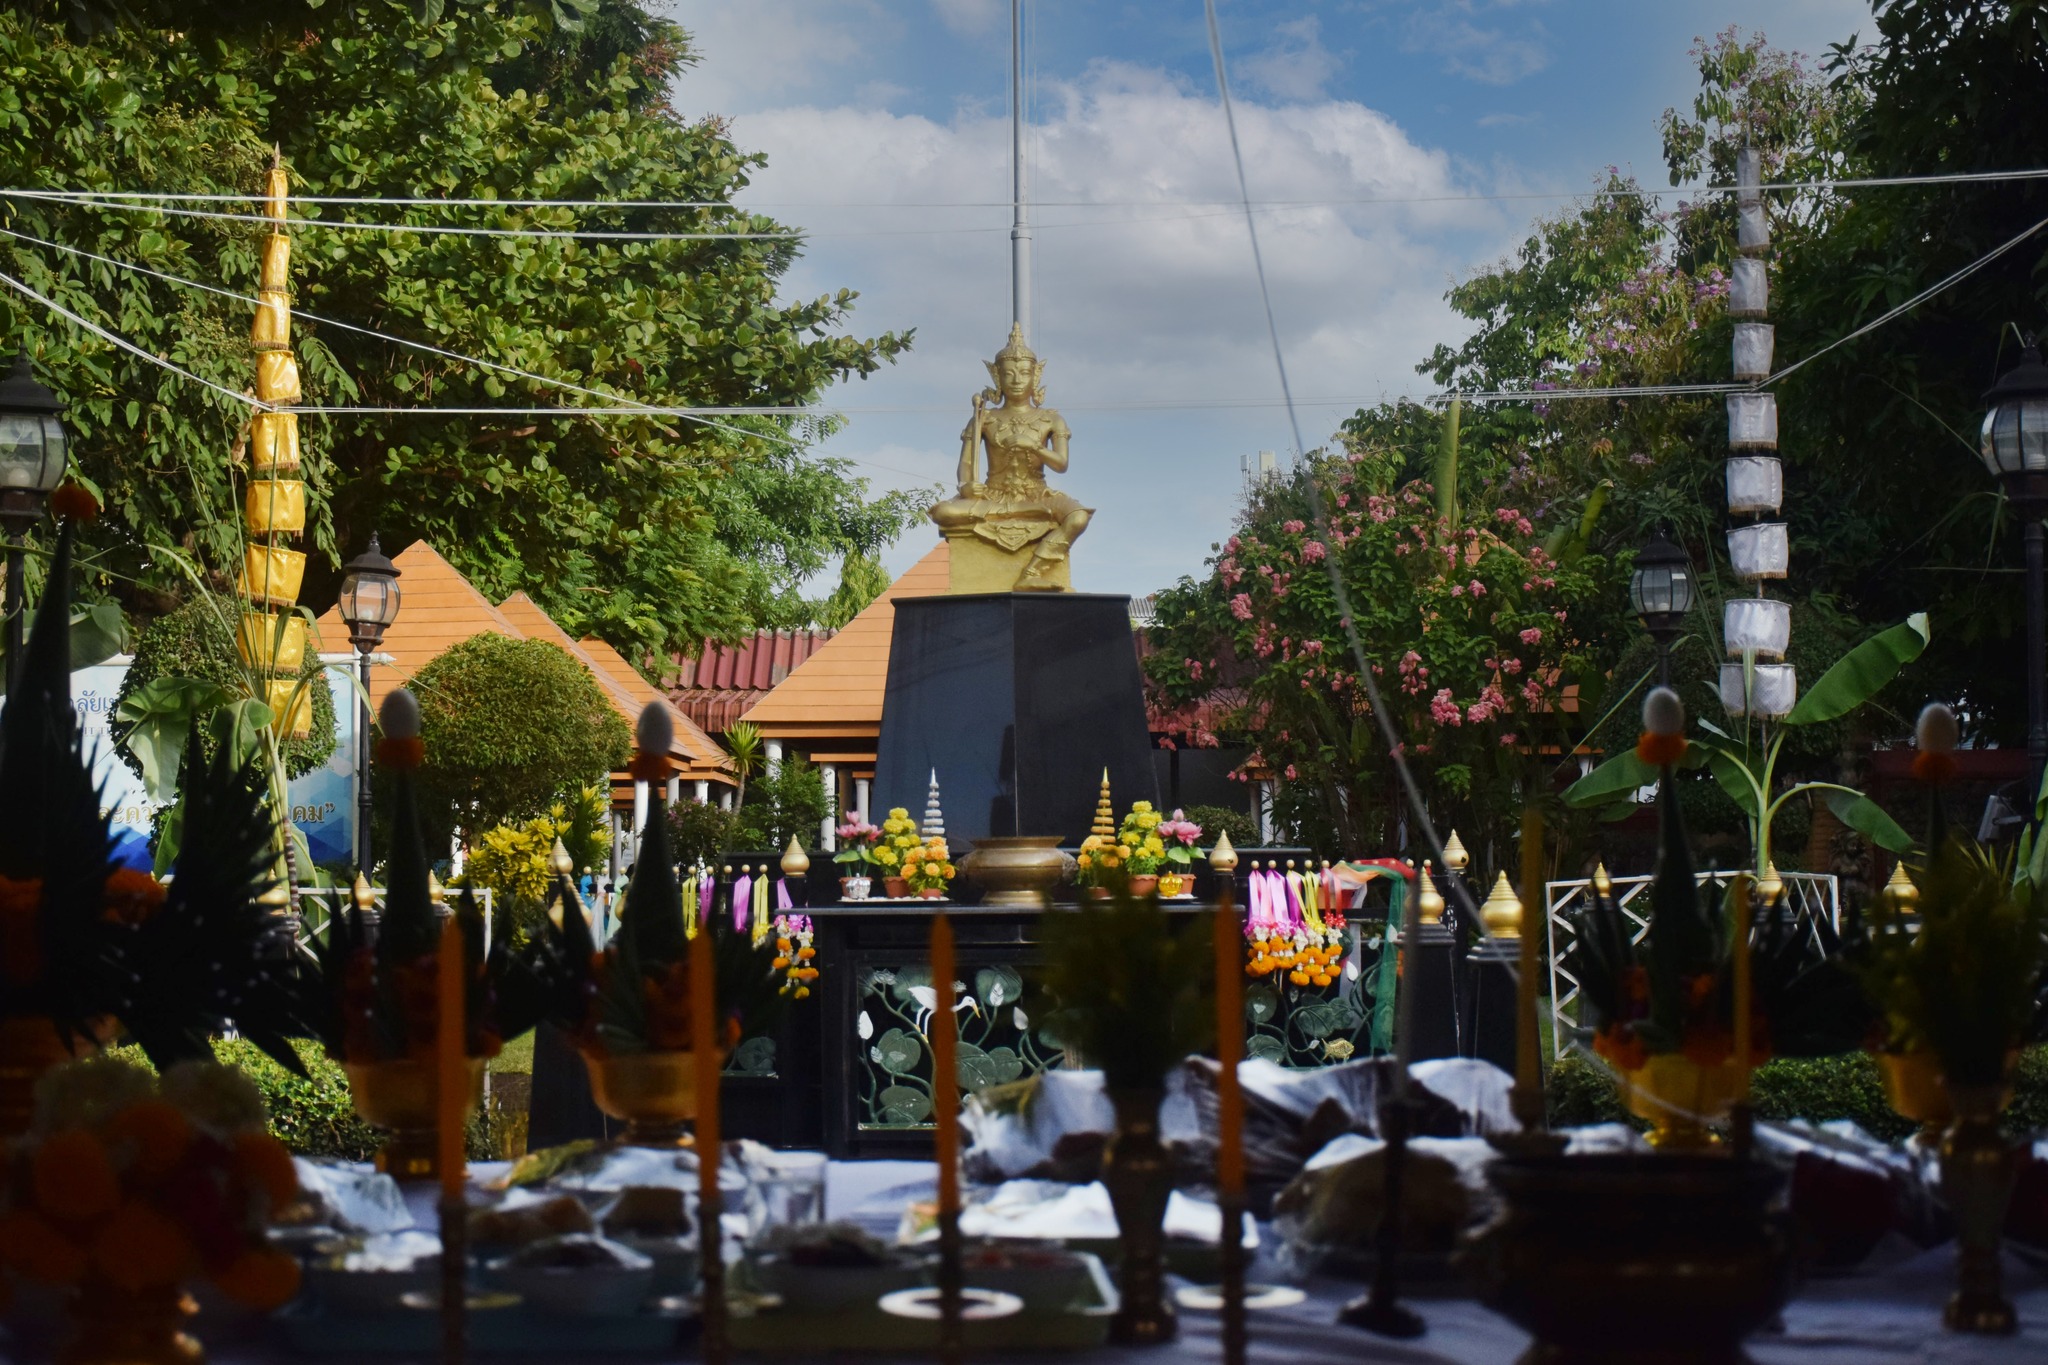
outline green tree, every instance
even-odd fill
[[[418,776],[423,819],[451,811],[455,831],[466,836],[497,825],[515,824],[546,814],[559,797],[599,783],[626,763],[632,744],[631,726],[613,710],[595,679],[564,651],[546,641],[521,640],[485,633],[456,644],[421,668],[410,683],[420,702],[425,760]]]
[[[492,597],[524,589],[572,633],[596,633],[638,658],[803,615],[795,584],[839,554],[871,552],[915,511],[904,497],[873,499],[846,466],[803,454],[823,430],[814,420],[778,417],[589,419],[522,412],[583,405],[784,406],[811,402],[835,379],[868,374],[906,347],[908,335],[847,336],[848,290],[806,301],[776,295],[800,243],[772,220],[729,207],[762,159],[734,145],[722,120],[683,121],[665,101],[694,58],[683,32],[626,0],[286,0],[193,7],[171,0],[85,4],[91,24],[56,2],[0,9],[0,180],[15,186],[248,196],[276,147],[302,195],[689,201],[706,207],[665,209],[295,205],[294,304],[304,310],[597,391],[593,397],[300,318],[294,333],[308,404],[424,411],[304,417],[305,474],[318,492],[306,601],[323,607],[338,583],[338,563],[378,529],[388,545],[427,537]],[[206,389],[58,319],[12,290],[0,299],[0,348],[26,344],[71,408],[77,469],[108,501],[89,559],[145,615],[182,599],[186,584],[150,547],[180,546],[217,571],[237,554],[237,439],[247,415],[249,306],[15,236],[0,240],[0,270],[225,391]],[[249,205],[10,199],[0,210],[0,229],[245,294],[254,293],[261,225],[233,218]],[[414,227],[514,228],[567,234],[517,238],[341,228],[348,220]],[[712,234],[696,240],[606,240],[576,232]],[[504,417],[433,416],[434,408],[507,408]]]
[[[779,763],[775,771],[748,786],[744,803],[737,808],[738,824],[733,837],[741,847],[782,850],[793,836],[805,847],[815,846],[827,808],[827,799],[821,775],[814,766],[793,755]]]

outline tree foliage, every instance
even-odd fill
[[[133,724],[120,718],[124,707],[155,682],[188,679],[212,685],[227,697],[243,696],[247,674],[238,657],[232,613],[236,604],[207,597],[197,599],[147,625],[138,635],[133,659],[117,695],[110,734],[124,763],[139,777],[149,778],[140,759],[127,740]],[[308,682],[312,708],[311,734],[305,739],[282,739],[280,747],[288,776],[295,778],[327,764],[337,745],[333,699],[320,662],[310,651],[299,676]],[[210,762],[218,744],[210,726],[200,728],[202,756]]]
[[[409,683],[420,700],[425,761],[419,773],[420,807],[427,818],[452,810],[456,829],[467,834],[544,815],[559,797],[605,781],[609,773],[625,765],[632,746],[631,726],[612,709],[596,680],[563,650],[543,640],[521,640],[485,633],[459,643],[426,664]]]
[[[694,60],[683,32],[625,0],[287,0],[194,7],[162,0],[0,8],[0,180],[26,187],[250,196],[275,147],[302,195],[693,201],[702,209],[295,205],[294,304],[302,310],[598,391],[577,393],[301,318],[294,334],[308,404],[424,410],[302,418],[308,477],[319,495],[306,600],[318,608],[337,587],[337,564],[377,530],[389,545],[426,537],[494,599],[522,589],[574,634],[600,634],[634,658],[807,616],[794,585],[841,554],[873,552],[912,516],[911,497],[872,498],[845,465],[806,456],[819,423],[783,417],[585,419],[518,412],[619,402],[658,406],[784,406],[809,402],[836,379],[868,374],[908,345],[907,335],[845,335],[851,292],[787,301],[776,292],[800,245],[774,221],[729,207],[762,159],[735,146],[720,120],[683,121],[664,99]],[[0,298],[0,346],[25,344],[70,406],[76,464],[110,507],[90,547],[136,608],[161,611],[185,586],[148,546],[179,545],[220,570],[239,554],[235,449],[247,413],[249,304],[12,237],[0,241],[0,270],[227,392],[210,391],[63,321],[13,291]],[[251,296],[262,225],[244,220],[250,202],[149,204],[13,199],[0,208],[0,228]],[[564,232],[519,238],[340,228],[342,221]],[[577,232],[710,233],[701,240],[607,240]],[[433,416],[433,408],[508,408],[504,417]]]

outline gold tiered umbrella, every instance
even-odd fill
[[[250,437],[251,478],[244,505],[247,542],[238,590],[249,605],[237,633],[241,660],[265,679],[263,699],[273,711],[272,726],[281,738],[306,738],[312,731],[311,693],[298,685],[307,643],[307,621],[295,610],[307,556],[291,544],[306,529],[307,489],[299,474],[301,464],[296,413],[263,410],[253,418]],[[291,312],[288,286],[291,242],[286,232],[289,180],[280,160],[274,159],[265,182],[265,212],[273,226],[262,247],[258,306],[250,334],[256,362],[256,397],[266,404],[294,404],[302,397],[297,365],[290,347]]]

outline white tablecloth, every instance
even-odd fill
[[[2048,1278],[2016,1257],[2007,1257],[2007,1287],[2019,1310],[2023,1330],[2016,1338],[1990,1339],[1949,1335],[1940,1327],[1940,1310],[1954,1274],[1952,1247],[1918,1251],[1901,1240],[1885,1246],[1860,1273],[1809,1281],[1786,1310],[1783,1332],[1760,1334],[1749,1346],[1757,1365],[1997,1365],[2048,1360]],[[1419,1291],[1408,1300],[1429,1325],[1425,1336],[1410,1342],[1391,1342],[1333,1323],[1338,1306],[1361,1289],[1355,1284],[1315,1279],[1300,1306],[1250,1315],[1251,1360],[1269,1365],[1347,1365],[1360,1361],[1434,1365],[1506,1365],[1527,1346],[1525,1335],[1480,1305],[1451,1291]],[[828,1172],[828,1217],[874,1217],[896,1199],[931,1185],[934,1167],[921,1161],[834,1162]],[[1183,1312],[1181,1341],[1171,1352],[1106,1349],[1085,1356],[1091,1362],[1207,1361],[1221,1359],[1215,1315]],[[215,1365],[273,1365],[294,1358],[260,1342],[221,1342],[208,1344]],[[432,1227],[432,1190],[420,1190],[408,1198],[424,1226]],[[877,1359],[820,1345],[815,1359]],[[1046,1355],[978,1356],[983,1361],[1046,1362]],[[595,1365],[618,1356],[583,1360],[553,1358],[549,1365]]]

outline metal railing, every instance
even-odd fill
[[[322,887],[299,885],[294,889],[300,905],[301,925],[299,944],[302,950],[310,952],[312,942],[324,936],[333,917],[336,906],[348,903],[346,898],[353,898],[353,888],[345,886],[330,886]],[[493,933],[494,893],[489,887],[476,888],[481,905],[485,928],[485,947],[488,952]],[[385,887],[372,887],[372,892],[380,906],[385,894]]]
[[[1549,970],[1555,1050],[1559,1057],[1580,1046],[1573,1032],[1578,1028],[1577,1005],[1582,984],[1565,965],[1577,938],[1577,916],[1587,907],[1590,878],[1546,882],[1545,892]],[[1840,895],[1838,878],[1832,874],[1780,873],[1785,889],[1783,903],[1795,927],[1819,941],[1818,924],[1824,920],[1832,932],[1840,929]],[[1651,875],[1610,878],[1613,896],[1629,928],[1631,942],[1641,942],[1649,927],[1647,893],[1653,879]],[[1723,891],[1738,871],[1718,870],[1695,874],[1698,885]]]

